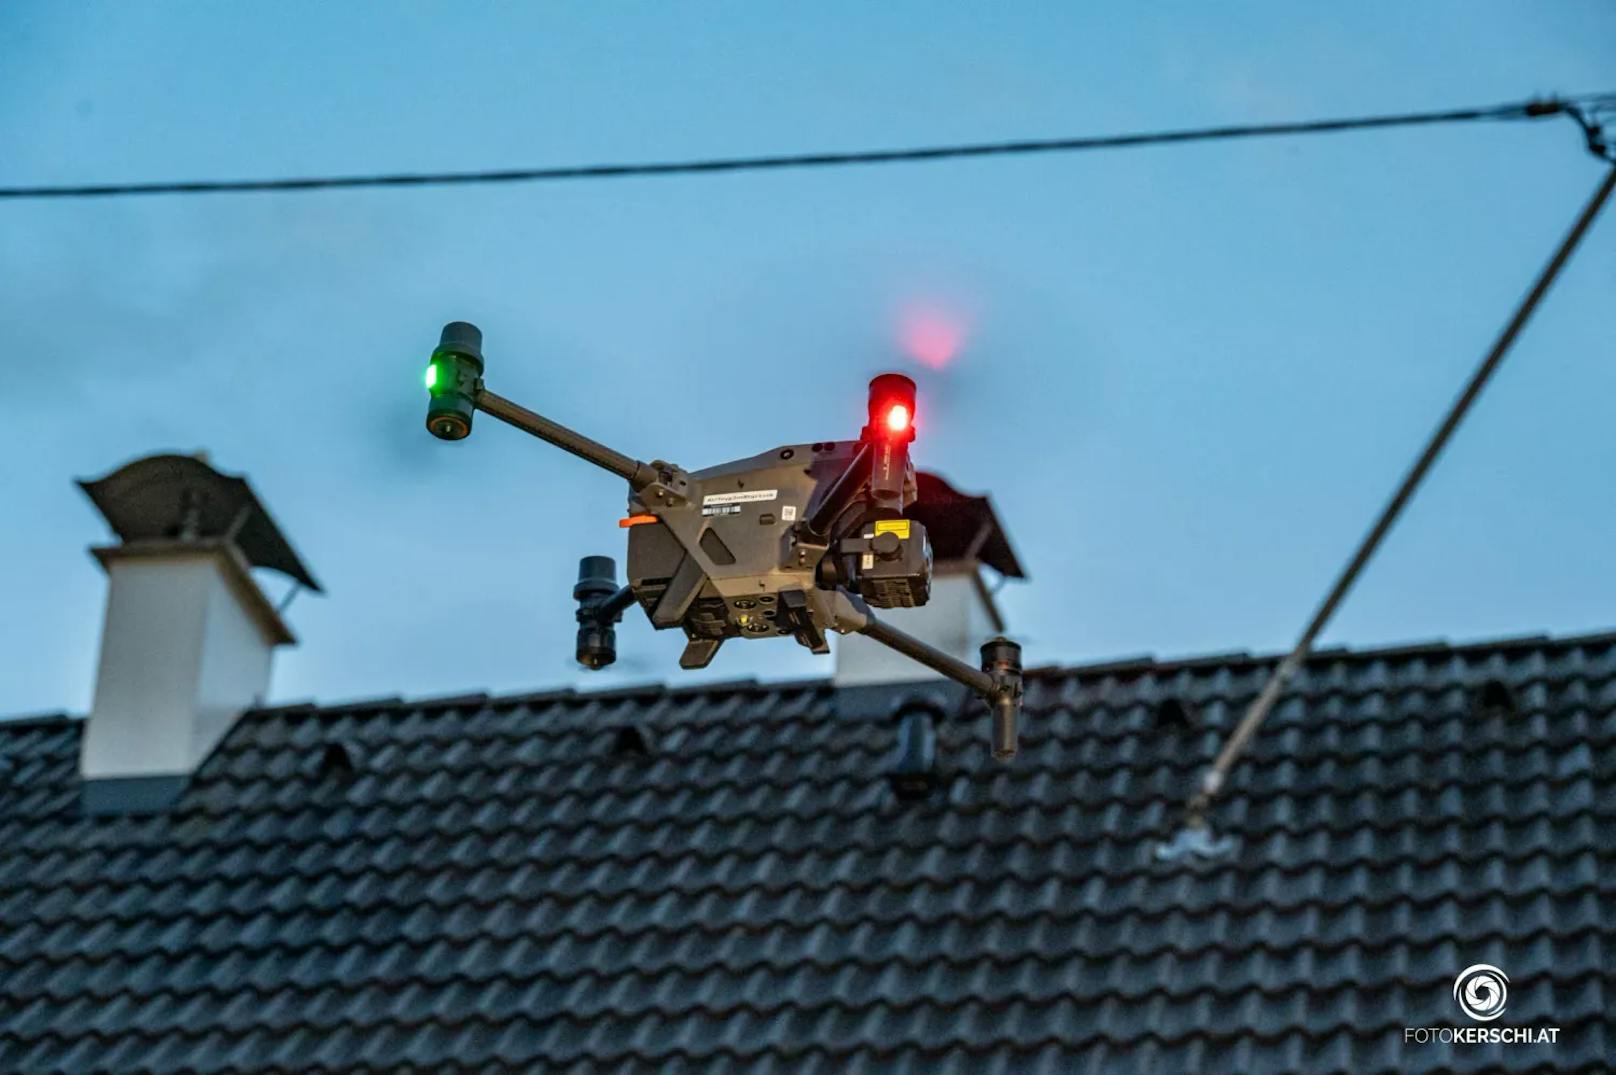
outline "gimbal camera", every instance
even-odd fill
[[[446,441],[466,438],[478,409],[625,479],[629,484],[628,515],[618,523],[628,531],[627,585],[618,586],[612,557],[583,557],[573,595],[578,603],[577,661],[592,669],[604,668],[615,661],[615,627],[630,604],[639,603],[656,629],[681,628],[688,639],[679,665],[690,670],[707,666],[725,640],[789,637],[816,653],[828,653],[827,632],[863,634],[965,686],[986,700],[993,718],[992,751],[998,759],[1014,757],[1022,692],[1020,646],[998,637],[981,646],[981,668],[974,667],[876,618],[870,609],[925,605],[930,593],[932,554],[925,527],[904,513],[916,501],[916,477],[908,452],[915,435],[915,384],[901,374],[883,374],[870,382],[868,421],[857,440],[794,444],[690,473],[662,460],[641,463],[485,389],[481,331],[466,321],[446,324],[427,371],[429,433]]]

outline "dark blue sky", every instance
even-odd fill
[[[445,447],[423,432],[420,372],[442,321],[466,317],[485,328],[493,387],[633,454],[700,467],[786,442],[851,435],[860,422],[864,379],[885,367],[911,370],[922,384],[920,463],[995,498],[1034,580],[1001,595],[1033,662],[1285,646],[1599,176],[1566,120],[878,169],[517,187],[0,204],[0,324],[8,338],[0,558],[9,568],[0,627],[0,712],[87,708],[105,583],[83,548],[107,535],[71,482],[152,450],[207,448],[220,467],[247,473],[330,592],[292,606],[303,645],[279,660],[278,698],[524,689],[573,680],[569,589],[579,554],[620,551],[621,483],[485,420],[469,443]],[[958,9],[934,4],[818,5],[787,15],[755,5],[544,8],[509,5],[74,5],[12,2],[0,7],[0,182],[57,182],[513,166],[1026,137],[1426,108],[1616,87],[1616,8],[1606,3],[1250,4]],[[1350,644],[1598,628],[1616,623],[1612,288],[1616,281],[1616,224],[1603,220],[1328,634]],[[624,664],[596,684],[671,676],[679,639],[631,620],[619,634]],[[829,672],[804,650],[731,645],[708,674],[795,678]],[[904,355],[903,327],[919,319],[961,332],[956,358],[936,372]]]

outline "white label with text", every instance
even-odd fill
[[[719,505],[773,501],[777,499],[778,489],[768,489],[712,494],[708,494],[703,497],[702,504],[703,508]]]

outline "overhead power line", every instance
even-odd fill
[[[1005,141],[842,152],[826,152],[654,162],[575,165],[519,169],[228,180],[197,180],[60,185],[19,185],[0,187],[0,199],[32,199],[324,190],[381,187],[415,187],[649,177],[856,166],[1086,151],[1225,140],[1490,121],[1527,120],[1568,114],[1580,122],[1616,99],[1616,93],[1568,98],[1535,99],[1512,104],[1435,111],[1034,140]]]
[[[1312,616],[1292,651],[1276,666],[1205,774],[1186,807],[1186,829],[1179,839],[1200,832],[1196,846],[1210,846],[1205,836],[1206,812],[1227,781],[1228,774],[1279,699],[1291,678],[1305,663],[1316,640],[1516,340],[1616,187],[1616,165],[1609,169],[1558,248],[1445,415]]]

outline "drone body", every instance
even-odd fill
[[[867,501],[857,497],[819,534],[809,524],[858,454],[863,442],[845,441],[791,445],[689,474],[684,495],[672,504],[666,496],[639,497],[628,520],[627,582],[656,629],[683,627],[689,641],[682,666],[704,667],[724,639],[790,636],[816,652],[827,652],[825,633],[837,629],[837,589],[821,585],[828,578],[846,578],[868,603],[881,607],[924,605],[929,592],[931,554],[923,526],[904,518],[867,518]],[[914,483],[912,467],[904,481],[912,502]],[[865,549],[873,543],[880,545],[882,554]]]
[[[443,440],[468,437],[474,412],[480,409],[628,480],[627,586],[618,587],[611,557],[584,557],[574,591],[579,625],[576,658],[588,668],[604,668],[615,660],[615,625],[629,605],[639,604],[656,629],[681,629],[688,640],[679,664],[686,668],[706,667],[726,639],[792,638],[817,653],[828,653],[827,632],[866,634],[974,690],[986,699],[994,716],[993,753],[1004,759],[1014,755],[1021,690],[1019,646],[1001,638],[982,646],[983,668],[972,667],[876,619],[869,609],[925,605],[930,593],[932,554],[924,524],[904,514],[915,503],[917,483],[907,447],[914,438],[915,386],[906,376],[883,374],[870,384],[869,419],[859,438],[788,445],[690,473],[665,461],[639,462],[496,395],[484,387],[480,331],[463,321],[446,325],[428,370],[428,430]]]

